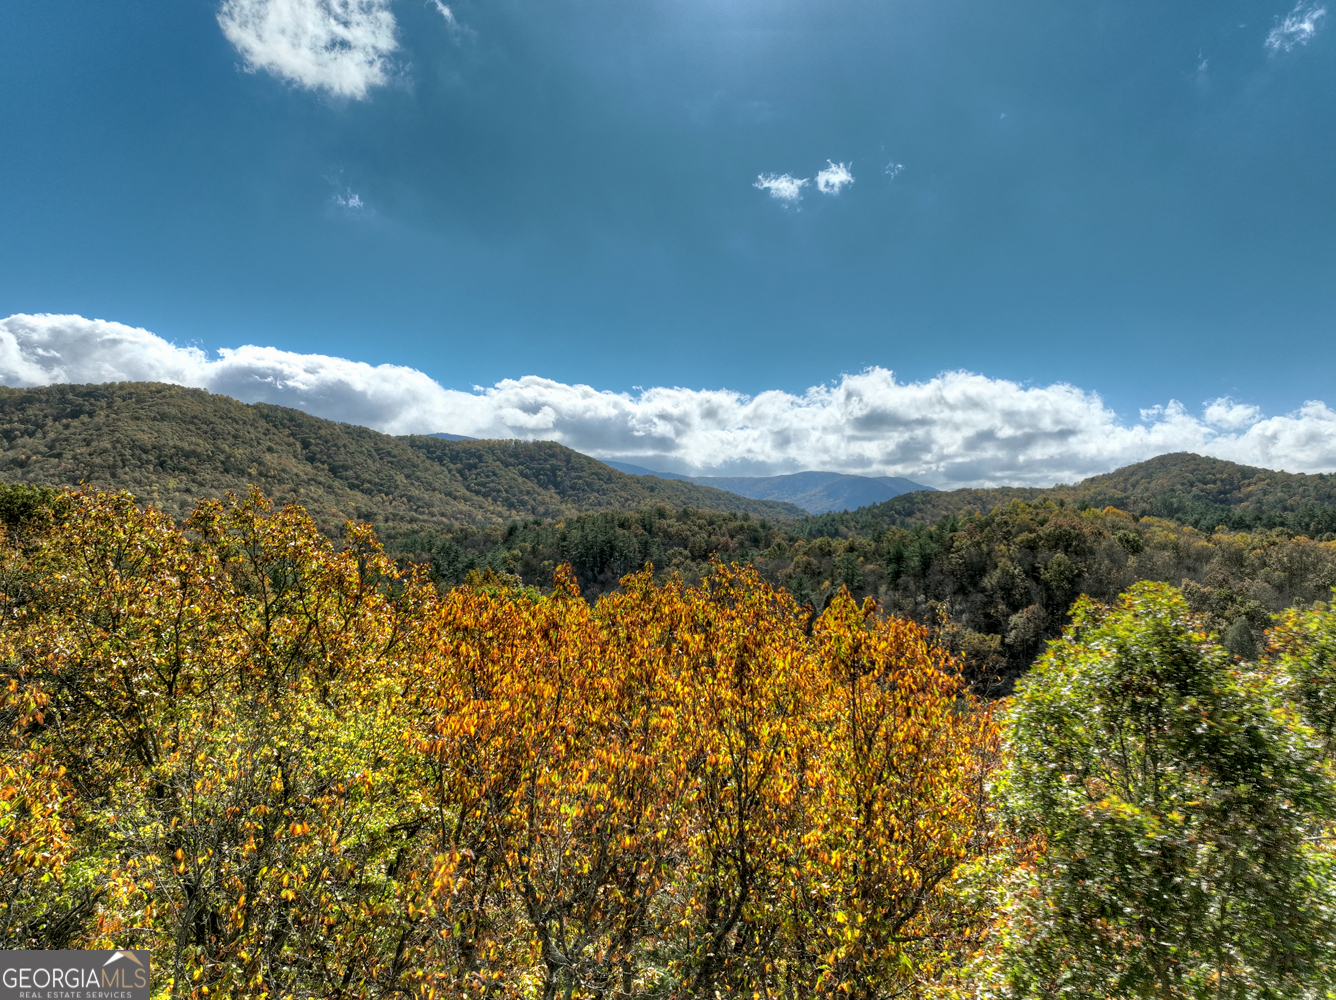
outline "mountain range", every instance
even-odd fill
[[[630,474],[685,481],[725,490],[751,498],[782,501],[792,503],[813,514],[854,509],[916,491],[933,491],[934,487],[923,485],[901,477],[869,477],[831,472],[809,471],[770,477],[696,477],[656,471],[626,463],[607,461],[611,467]]]
[[[334,526],[349,518],[381,524],[394,521],[430,521],[455,524],[497,524],[520,518],[556,518],[577,513],[664,506],[708,509],[789,521],[806,514],[794,504],[749,498],[695,483],[630,476],[554,442],[450,440],[432,436],[391,436],[363,427],[321,419],[294,409],[260,403],[246,404],[204,390],[157,383],[111,383],[0,389],[0,482],[27,482],[54,486],[79,485],[124,489],[178,516],[190,511],[196,500],[256,485],[275,500],[301,502],[321,523]]]
[[[322,524],[353,518],[380,524],[421,521],[460,525],[498,525],[521,518],[560,518],[582,513],[617,512],[660,506],[709,510],[793,522],[803,518],[803,535],[850,536],[883,527],[930,524],[971,511],[988,512],[1017,500],[1083,508],[1112,506],[1135,515],[1168,519],[1204,530],[1275,528],[1316,538],[1336,534],[1336,475],[1278,472],[1185,453],[1165,455],[1074,484],[1037,488],[936,490],[908,480],[813,472],[768,478],[680,477],[624,465],[616,468],[553,442],[458,440],[435,436],[393,436],[264,403],[250,405],[202,390],[156,383],[115,383],[0,389],[0,481],[122,488],[177,515],[186,513],[198,498],[257,485],[274,499],[301,501]],[[871,504],[862,502],[891,490],[898,494]]]
[[[1014,487],[909,493],[851,512],[828,512],[819,519],[823,532],[839,534],[882,526],[908,526],[936,523],[945,517],[960,516],[972,511],[987,513],[1016,501],[1050,503],[1082,509],[1114,507],[1139,517],[1163,518],[1209,532],[1220,526],[1232,530],[1279,529],[1316,538],[1336,532],[1336,474],[1296,474],[1247,466],[1190,453],[1170,453],[1072,484],[1043,488]]]

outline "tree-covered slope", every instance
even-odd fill
[[[1208,530],[1222,524],[1229,528],[1284,527],[1317,535],[1336,530],[1330,509],[1336,502],[1336,474],[1294,474],[1247,466],[1188,453],[1166,455],[1089,479],[1072,489],[1069,499],[1100,507],[1111,504],[1152,516],[1167,517]]]
[[[298,500],[324,523],[350,518],[379,522],[427,520],[467,524],[494,523],[518,517],[560,517],[579,512],[618,510],[655,505],[705,508],[788,520],[804,513],[790,504],[751,499],[687,482],[653,480],[627,475],[553,442],[451,441],[429,436],[397,437],[267,404],[249,405],[201,390],[150,382],[0,389],[0,481],[121,488],[180,517],[200,498],[256,485],[277,501]]]
[[[832,513],[806,522],[809,531],[836,534],[865,531],[878,526],[929,524],[949,515],[958,516],[971,511],[987,512],[1017,500],[1028,502],[1054,501],[1080,508],[1113,506],[1139,516],[1166,518],[1207,531],[1220,527],[1243,531],[1278,528],[1315,537],[1336,532],[1336,474],[1294,474],[1252,467],[1184,452],[1161,456],[1071,485],[1061,485],[1048,489],[1022,488],[975,489],[910,493],[849,513]]]

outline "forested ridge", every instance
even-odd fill
[[[336,542],[296,504],[276,510],[258,493],[203,503],[181,521],[120,493],[13,487],[0,492],[0,947],[149,949],[155,996],[177,998],[719,998],[1096,998],[1330,998],[1336,980],[1336,615],[1324,606],[1286,611],[1244,656],[1174,586],[1142,580],[1107,602],[1078,598],[1068,626],[1004,703],[972,695],[945,635],[838,587],[818,609],[769,584],[755,568],[714,562],[695,580],[637,571],[591,604],[565,564],[540,589],[493,571],[443,589],[420,567],[387,557],[369,526],[350,524]],[[1108,527],[1128,558],[1200,544],[1188,529],[1105,511],[1014,505],[913,545],[984,538],[1013,555],[1027,532],[1050,548],[1038,585],[1069,585],[1051,565]],[[1208,545],[1249,560],[1251,549],[1215,538]],[[699,521],[718,534],[749,521]],[[664,511],[665,526],[705,516]]]
[[[84,482],[102,488],[124,489],[178,517],[187,515],[198,500],[258,486],[271,496],[302,503],[324,528],[337,534],[345,518],[378,523],[487,524],[524,516],[554,517],[586,511],[621,510],[645,505],[698,506],[786,519],[805,513],[794,505],[751,499],[690,483],[629,476],[553,442],[450,441],[428,436],[389,436],[363,427],[321,419],[293,409],[260,403],[250,405],[202,390],[157,383],[112,383],[93,385],[55,385],[23,389],[0,388],[0,482],[71,486]]]
[[[908,493],[852,512],[835,512],[819,515],[820,530],[833,534],[876,527],[932,523],[947,515],[991,510],[1015,500],[1056,503],[1081,508],[1113,506],[1137,515],[1171,519],[1207,532],[1221,526],[1236,530],[1281,529],[1315,538],[1336,533],[1336,475],[1284,473],[1187,453],[1166,454],[1073,484],[1048,488],[1000,488]]]

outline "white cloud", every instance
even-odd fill
[[[459,23],[451,8],[440,0],[431,0],[435,7],[452,29],[458,29]]]
[[[334,202],[339,206],[351,212],[359,211],[365,207],[364,203],[356,193],[348,189],[345,193],[341,194],[336,193],[334,196]]]
[[[241,54],[249,71],[263,70],[308,89],[323,89],[336,96],[363,99],[371,88],[386,83],[390,69],[389,56],[397,49],[396,22],[388,8],[389,0],[223,0],[216,17],[226,37]]]
[[[854,183],[854,177],[845,163],[838,164],[828,160],[828,167],[821,170],[816,177],[817,188],[821,193],[836,195],[846,186]]]
[[[450,34],[455,43],[458,44],[467,39],[471,40],[477,38],[476,33],[473,29],[462,24],[458,19],[452,8],[440,0],[431,0],[431,2],[444,19]]]
[[[176,346],[146,330],[77,316],[14,315],[0,321],[0,382],[13,386],[129,380],[162,381],[198,386],[249,402],[267,401],[393,433],[448,431],[478,437],[557,440],[581,452],[668,471],[766,475],[810,469],[905,476],[940,487],[1068,482],[1167,452],[1187,450],[1269,468],[1299,472],[1336,471],[1336,411],[1316,400],[1285,416],[1265,417],[1256,408],[1224,398],[1207,404],[1199,417],[1176,401],[1142,411],[1140,423],[1125,423],[1094,393],[1063,384],[1032,388],[967,372],[948,372],[922,382],[900,383],[889,370],[873,368],[797,394],[774,390],[748,396],[732,391],[659,387],[622,394],[527,375],[468,392],[446,389],[419,370],[253,346],[225,350],[213,359],[197,348]]]
[[[1306,45],[1314,36],[1327,12],[1327,7],[1304,0],[1300,0],[1293,10],[1271,30],[1264,43],[1266,48],[1273,53],[1288,52],[1301,45]]]
[[[903,165],[890,160],[884,170],[884,172],[892,181],[904,170]]]
[[[1204,420],[1210,425],[1228,430],[1238,430],[1256,423],[1263,418],[1260,407],[1238,403],[1227,397],[1221,397],[1207,404],[1204,411]]]
[[[773,198],[790,203],[795,203],[801,199],[801,189],[810,182],[809,179],[797,179],[786,173],[781,175],[769,174],[758,175],[757,181],[752,185],[756,188],[768,191]]]

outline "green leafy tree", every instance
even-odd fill
[[[1320,606],[1307,610],[1292,610],[1283,616],[1270,635],[1273,662],[1279,668],[1282,678],[1291,685],[1292,694],[1300,706],[1306,721],[1318,734],[1329,756],[1336,743],[1336,613],[1328,606]]]
[[[1333,788],[1316,735],[1282,697],[1285,689],[1243,669],[1202,629],[1175,588],[1145,582],[1132,588],[1110,609],[1082,599],[1075,608],[1073,623],[1021,684],[1005,728],[1012,752],[1002,784],[1006,813],[1018,837],[1034,846],[1004,894],[1006,928],[1000,952],[1005,995],[1032,997],[1317,997],[1331,980],[1334,921],[1329,842],[1322,834],[1333,809]]]

